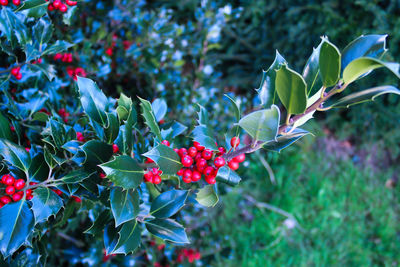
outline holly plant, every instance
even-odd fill
[[[375,69],[385,68],[400,78],[399,64],[384,61],[386,35],[368,35],[357,38],[341,51],[325,36],[313,51],[301,73],[296,72],[278,51],[273,64],[262,74],[262,81],[257,91],[260,104],[244,114],[242,108],[232,95],[226,95],[236,121],[225,127],[225,131],[217,130],[212,122],[210,110],[196,103],[197,117],[190,126],[166,116],[175,109],[167,106],[166,99],[158,98],[152,101],[122,93],[116,98],[108,97],[80,66],[56,65],[57,61],[69,64],[74,56],[66,51],[74,46],[73,41],[52,39],[54,29],[53,22],[45,13],[57,9],[64,13],[65,5],[74,6],[77,2],[45,1],[32,0],[14,4],[20,7],[3,7],[0,12],[1,48],[3,56],[0,72],[1,93],[0,124],[1,183],[0,188],[0,251],[3,259],[10,264],[14,262],[31,262],[44,266],[49,253],[48,246],[55,233],[78,244],[78,240],[61,233],[75,224],[75,235],[104,244],[105,255],[139,253],[144,244],[155,237],[178,246],[191,243],[180,216],[181,209],[193,206],[214,207],[218,201],[218,188],[240,186],[241,177],[235,172],[248,154],[259,150],[279,152],[310,133],[301,127],[313,117],[315,112],[324,112],[365,102],[385,94],[400,94],[394,86],[386,85],[360,90],[353,83],[371,74]],[[186,256],[193,260],[199,257],[196,251],[185,250]]]

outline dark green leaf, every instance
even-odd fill
[[[39,51],[42,48],[43,44],[47,44],[50,40],[52,36],[53,32],[53,27],[51,22],[47,19],[41,18],[32,28],[33,35],[37,44]],[[21,8],[25,7],[26,6],[26,2],[25,1]],[[47,6],[47,2],[43,0],[44,4]]]
[[[135,160],[128,156],[124,155],[116,157],[110,161],[99,166],[101,167],[106,174],[108,179],[110,179],[116,185],[124,188],[125,189],[134,189],[139,186],[143,179],[144,172],[142,168],[138,164]]]
[[[150,102],[139,97],[139,99],[141,102],[140,107],[141,105],[142,112],[142,116],[144,117],[146,125],[149,127],[151,132],[156,135],[156,137],[160,140],[162,140],[161,133],[158,125],[155,118]]]
[[[218,148],[215,142],[215,138],[212,137],[212,133],[210,129],[208,129],[206,125],[197,125],[192,132],[193,138],[193,140],[198,142],[203,146],[208,149],[216,151],[218,150]]]
[[[107,113],[108,123],[107,127],[104,129],[106,140],[107,138],[107,142],[111,144],[118,136],[119,132],[119,122],[117,116],[111,113]]]
[[[119,238],[115,247],[112,251],[107,251],[107,253],[118,254],[123,254],[125,255],[131,252],[134,252],[136,249],[140,244],[141,234],[141,230],[137,221],[136,220],[132,220],[123,224],[120,231],[119,232]]]
[[[161,131],[161,133],[163,140],[169,140],[174,138],[179,135],[183,133],[187,130],[187,127],[184,125],[176,121],[174,121],[170,127],[164,130],[163,128]]]
[[[323,86],[322,81],[320,77],[320,73],[319,62],[320,51],[323,41],[318,45],[318,47],[317,48],[313,48],[313,52],[309,58],[303,70],[303,71],[302,75],[307,85],[307,95],[310,95],[316,88],[317,90]]]
[[[236,186],[241,180],[240,176],[228,167],[226,166],[222,166],[224,167],[219,168],[216,178],[217,181],[227,184],[231,186]]]
[[[307,96],[306,88],[306,84],[304,80],[301,75],[294,71],[288,68],[285,63],[276,73],[275,87],[278,95],[281,101],[287,110],[289,114],[300,114],[304,112],[306,108]]]
[[[28,10],[28,16],[36,18],[39,18],[44,15],[47,11],[48,2],[47,2],[44,0],[25,0],[27,1],[23,1],[21,5],[16,11]]]
[[[84,151],[85,155],[85,160],[84,164],[93,167],[105,162],[109,160],[113,154],[112,145],[96,140],[91,140],[87,142],[80,148]]]
[[[156,198],[154,200],[151,205],[150,214],[158,218],[167,218],[172,216],[180,210],[184,205],[188,195],[189,191],[185,190],[178,190],[172,189],[161,194]]]
[[[189,241],[185,232],[185,230],[180,224],[173,220],[169,219],[156,219],[149,221],[145,221],[146,227],[149,232],[154,235],[164,240],[170,241],[176,243],[185,244],[189,243]]]
[[[51,55],[62,52],[75,45],[65,41],[57,40],[54,44],[47,46],[45,50],[43,51],[42,55]]]
[[[322,80],[324,87],[328,87],[336,85],[340,77],[341,65],[341,55],[337,47],[331,43],[327,39],[323,39],[323,42],[320,49],[319,62],[319,66]]]
[[[381,95],[388,94],[390,93],[400,95],[400,90],[393,86],[380,86],[357,92],[353,93],[344,97],[340,99],[331,106],[332,107],[345,107],[347,108],[353,105],[359,104],[361,103],[375,100],[375,98]]]
[[[66,130],[65,129],[64,124],[61,123],[53,119],[50,119],[48,123],[48,125],[50,129],[50,133],[56,146],[56,147],[60,147],[65,144],[64,139],[64,138],[66,134]]]
[[[4,207],[0,208],[0,251],[5,258],[9,256],[15,252],[18,248],[24,244],[29,244],[28,240],[34,226],[34,217],[32,212],[25,200],[23,200],[5,205]]]
[[[235,117],[237,121],[239,121],[241,116],[240,108],[240,104],[228,95],[226,94],[224,94],[225,98],[226,96],[232,104],[234,112]]]
[[[256,140],[267,141],[274,140],[278,132],[280,117],[280,113],[279,109],[276,105],[272,105],[270,109],[265,109],[253,112],[249,114],[242,118],[239,122],[239,126],[245,130],[248,134]]]
[[[151,159],[157,163],[163,173],[172,175],[177,173],[182,166],[179,155],[172,149],[165,145],[161,144],[144,154],[142,155],[144,156]]]
[[[80,182],[88,178],[95,173],[90,173],[84,170],[80,169],[76,170],[75,170],[68,173],[64,176],[59,179],[59,181],[62,181],[63,183],[70,184],[75,184]]]
[[[105,210],[99,214],[91,226],[86,230],[83,232],[86,233],[91,234],[95,236],[100,236],[102,233],[109,220],[111,220],[112,217],[110,212],[109,210]]]
[[[219,199],[214,187],[214,185],[208,185],[201,188],[200,188],[196,194],[196,198],[197,202],[206,207],[213,207],[218,203]]]
[[[55,193],[47,187],[40,187],[35,189],[33,193],[34,197],[32,199],[32,210],[34,214],[35,220],[35,224],[48,219],[52,215],[56,215],[63,205],[62,199]]]
[[[277,141],[273,141],[265,143],[262,148],[269,150],[279,152],[285,148],[292,144],[304,136],[311,133],[309,133],[309,132],[299,128],[296,128],[290,133],[283,135],[281,135],[277,137]]]
[[[40,153],[35,156],[32,160],[28,171],[29,177],[31,181],[40,182],[46,180],[48,177],[49,172],[49,168],[46,162],[42,153]]]
[[[122,188],[114,187],[111,191],[110,198],[111,210],[115,220],[115,226],[117,227],[121,224],[128,221],[135,219],[139,211],[139,195],[137,190],[123,190]]]
[[[27,172],[31,163],[31,158],[29,154],[25,149],[25,148],[15,144],[10,141],[6,139],[0,139],[0,153],[3,157],[5,161],[18,168],[25,172]]]
[[[2,138],[6,139],[11,140],[12,136],[11,128],[10,127],[10,123],[8,119],[0,112],[0,138]]]
[[[207,125],[209,121],[208,113],[206,109],[204,107],[199,104],[197,104],[199,107],[199,112],[197,112],[198,114],[198,124],[201,125]]]

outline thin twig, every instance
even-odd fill
[[[262,157],[259,153],[258,156],[261,162],[266,169],[269,175],[270,180],[273,185],[276,185],[276,180],[274,174],[274,173],[271,167],[265,159],[266,158]]]

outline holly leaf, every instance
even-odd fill
[[[185,190],[178,190],[172,189],[161,194],[156,197],[152,203],[150,210],[150,214],[158,218],[167,218],[172,216],[178,212],[184,205],[188,195],[189,191]]]
[[[313,52],[307,61],[306,65],[305,65],[303,70],[302,75],[307,85],[307,95],[310,95],[316,88],[317,90],[323,86],[322,81],[320,75],[319,60],[320,52],[323,41],[321,41],[317,48],[313,48]]]
[[[322,80],[324,87],[328,87],[336,85],[340,77],[341,65],[341,55],[337,47],[331,43],[325,38],[323,38],[323,42],[320,49],[319,62],[319,66]]]
[[[65,41],[59,40],[57,40],[54,44],[48,45],[44,51],[42,52],[42,56],[47,55],[51,55],[63,52],[64,51],[73,46],[75,45]]]
[[[100,236],[103,232],[103,231],[109,220],[111,220],[111,215],[110,211],[106,209],[107,210],[102,211],[96,218],[91,226],[86,230],[83,232],[86,233],[91,234],[95,236]]]
[[[35,219],[35,224],[39,223],[48,219],[51,215],[56,215],[63,205],[62,199],[55,193],[47,187],[40,187],[35,189],[33,193],[32,204],[32,209]]]
[[[272,140],[276,138],[278,132],[280,117],[280,113],[279,109],[276,105],[272,105],[270,109],[265,109],[253,112],[247,115],[240,120],[238,124],[243,129],[252,137],[256,140],[264,141],[264,142]]]
[[[28,240],[30,235],[33,230],[34,224],[34,216],[25,199],[23,199],[17,202],[11,203],[6,205],[0,209],[0,251],[4,258],[6,258],[11,255],[20,247],[24,244],[29,244]]]
[[[174,121],[169,128],[161,130],[161,135],[163,140],[167,140],[172,139],[179,135],[183,133],[187,130],[187,127],[184,125],[176,121]]]
[[[161,144],[144,154],[142,155],[144,156],[151,159],[156,162],[156,163],[164,174],[168,174],[173,175],[177,173],[182,166],[179,155],[172,149],[165,145]]]
[[[143,179],[144,172],[143,170],[134,159],[126,155],[121,155],[106,163],[99,165],[106,174],[108,179],[109,179],[117,186],[119,186],[125,189],[134,189],[139,186]]]
[[[304,136],[311,133],[309,133],[309,132],[299,128],[294,129],[292,132],[290,128],[288,130],[290,133],[283,135],[278,136],[276,141],[271,141],[264,144],[263,143],[263,148],[271,151],[280,152],[285,148],[297,141]]]
[[[220,168],[219,167],[218,172],[216,177],[216,181],[218,181],[227,184],[231,186],[236,186],[241,180],[240,176],[235,172],[228,167],[226,166],[224,166]]]
[[[0,112],[0,138],[2,138],[6,139],[11,140],[12,136],[11,128],[10,127],[10,123],[8,119]]]
[[[154,219],[149,221],[145,221],[146,229],[152,234],[164,240],[169,241],[176,243],[182,244],[186,244],[190,243],[188,239],[184,228],[180,224],[173,220],[169,219]]]
[[[16,9],[16,13],[18,11],[28,10],[28,16],[30,17],[39,18],[46,14],[47,10],[48,2],[47,2],[44,0],[25,0],[27,1],[23,1],[20,7]]]
[[[0,155],[3,156],[4,160],[8,162],[10,164],[16,167],[25,172],[27,172],[31,163],[31,159],[30,154],[26,151],[24,147],[17,145],[6,139],[0,139]]]
[[[86,179],[88,178],[96,172],[90,173],[81,169],[77,169],[79,170],[75,170],[68,173],[64,176],[59,179],[59,181],[61,181],[66,184],[75,184],[81,182]]]
[[[205,125],[197,125],[192,132],[193,140],[198,142],[203,146],[208,149],[216,151],[218,151],[218,148],[216,144],[215,145],[215,140],[212,136],[212,133],[210,129]]]
[[[226,94],[223,95],[231,102],[236,120],[239,121],[241,116],[240,108],[240,104],[228,95]]]
[[[196,201],[202,205],[202,206],[209,207],[213,207],[218,203],[219,199],[217,194],[215,190],[215,186],[213,185],[208,185],[201,188],[200,188],[196,194]]]
[[[279,98],[287,110],[289,114],[300,114],[304,112],[306,108],[307,96],[306,84],[302,76],[296,72],[292,70],[285,64],[276,72],[275,86]]]
[[[90,140],[80,147],[84,153],[85,155],[85,160],[83,164],[93,167],[97,166],[97,165],[105,162],[108,161],[113,154],[112,145],[96,140]]]
[[[124,190],[121,188],[116,187],[111,190],[110,198],[111,210],[115,220],[115,226],[117,227],[123,223],[135,219],[139,211],[139,195],[137,190]]]
[[[152,107],[149,101],[143,99],[139,97],[138,97],[141,102],[140,107],[141,105],[142,112],[142,116],[144,117],[146,125],[149,127],[151,132],[156,135],[156,137],[160,140],[162,140],[161,133],[158,125],[156,121],[155,116],[153,112]]]
[[[163,119],[167,111],[167,104],[165,100],[157,98],[157,99],[154,100],[151,105],[157,122]]]
[[[40,182],[46,180],[48,176],[49,172],[49,168],[47,163],[46,162],[42,153],[39,153],[33,158],[32,159],[28,172],[30,180],[33,181]]]
[[[139,247],[141,238],[141,230],[139,225],[137,221],[136,220],[132,220],[123,224],[119,232],[119,237],[114,249],[111,251],[107,251],[107,254],[123,254],[125,255],[129,253],[133,252]]]

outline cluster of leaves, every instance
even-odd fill
[[[218,151],[215,140],[225,143],[233,136],[239,136],[244,132],[250,141],[222,155],[227,161],[243,153],[251,153],[261,148],[279,152],[309,133],[299,127],[312,118],[314,112],[360,103],[388,93],[400,94],[399,90],[392,86],[382,86],[360,91],[330,102],[332,97],[344,91],[349,85],[378,68],[387,68],[399,77],[399,64],[381,61],[385,48],[386,35],[365,35],[350,43],[341,53],[325,36],[311,55],[302,74],[295,72],[278,52],[270,68],[265,72],[258,93],[261,104],[253,111],[243,116],[239,102],[228,96],[237,123],[221,131],[217,131],[206,109],[200,105],[197,120],[193,126],[191,120],[186,118],[184,124],[166,116],[168,110],[167,103],[160,98],[150,102],[142,98],[132,99],[121,92],[118,99],[107,97],[92,79],[78,77],[77,81],[63,74],[67,66],[52,64],[53,55],[83,44],[79,60],[89,70],[88,75],[98,78],[102,73],[105,85],[115,78],[108,79],[108,64],[97,63],[92,69],[84,57],[86,50],[88,59],[95,50],[83,46],[85,34],[81,32],[69,41],[55,39],[54,34],[59,34],[53,26],[69,21],[78,7],[74,7],[61,17],[46,16],[47,1],[26,0],[17,11],[4,6],[0,13],[1,47],[4,57],[0,74],[2,104],[0,108],[0,136],[1,174],[9,174],[27,181],[24,190],[35,189],[31,202],[24,196],[21,201],[8,204],[0,209],[0,253],[9,262],[32,262],[45,265],[47,258],[48,243],[58,231],[70,233],[79,228],[83,234],[94,244],[104,244],[106,254],[118,254],[139,253],[139,246],[143,246],[155,237],[181,245],[189,243],[185,229],[180,223],[179,209],[189,203],[212,207],[218,202],[218,185],[193,184],[183,185],[176,173],[182,166],[175,151],[161,142],[168,139],[173,146],[196,141],[210,150]],[[218,184],[237,185],[241,180],[238,174],[227,167],[221,167],[217,174]],[[159,186],[143,182],[143,173],[149,167],[158,167],[162,172],[163,183]],[[10,74],[14,67],[21,67],[22,79],[18,80]],[[131,47],[121,52],[132,53],[137,50]],[[93,38],[104,38],[104,33],[99,26],[99,36]],[[146,157],[151,158],[155,163],[143,163]],[[113,144],[119,147],[118,153],[113,152]],[[116,47],[111,43],[100,48]],[[62,191],[61,195],[54,193],[56,189]],[[108,57],[103,62],[113,63]],[[286,113],[286,119],[282,119],[281,113]],[[142,117],[138,116],[138,103]],[[97,76],[91,73],[98,69]],[[83,201],[75,201],[76,196]]]

